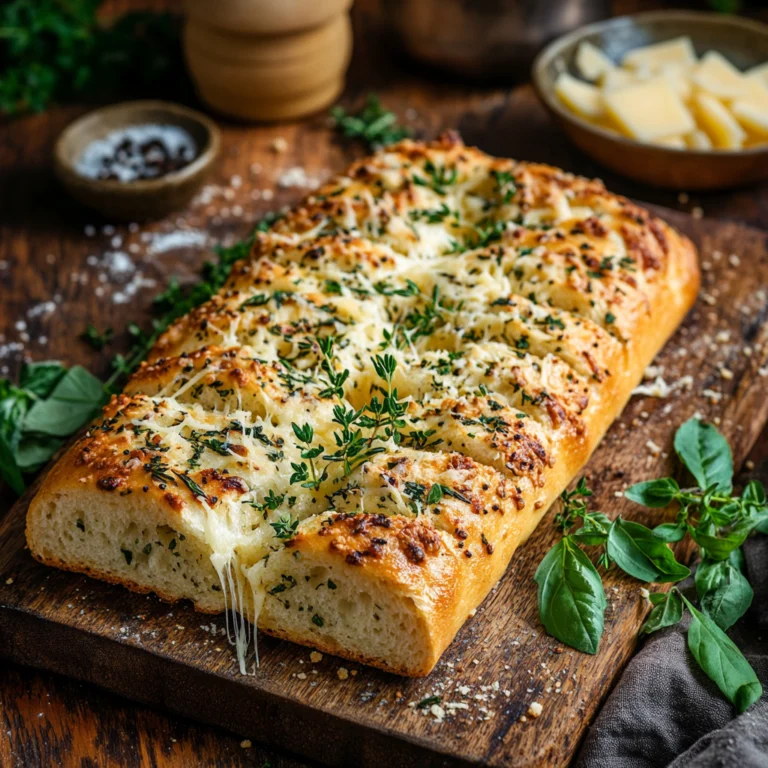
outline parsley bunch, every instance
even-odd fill
[[[172,94],[176,100],[191,97],[191,86],[184,67],[177,17],[164,13],[133,12],[125,14],[110,25],[102,25],[96,17],[102,0],[12,0],[0,6],[0,111],[10,115],[44,111],[52,101],[113,97],[117,94],[143,96]]]
[[[676,583],[690,575],[689,569],[677,561],[667,543],[679,541],[688,535],[698,544],[702,560],[694,577],[699,609],[675,588],[668,592],[651,593],[649,597],[654,607],[640,632],[649,633],[681,621],[686,608],[692,617],[687,636],[689,649],[700,666],[741,713],[758,699],[763,691],[753,670],[726,632],[750,607],[753,592],[745,576],[741,545],[754,529],[768,534],[768,505],[762,484],[752,480],[739,497],[732,494],[733,463],[729,444],[714,427],[692,418],[680,427],[674,439],[676,452],[698,485],[682,490],[673,478],[662,478],[635,484],[624,493],[633,502],[654,508],[678,505],[677,521],[652,528],[618,517],[611,522],[602,512],[590,512],[585,501],[591,494],[582,478],[575,490],[562,494],[562,509],[555,520],[565,535],[545,556],[535,574],[541,620],[548,632],[564,643],[588,653],[596,653],[603,632],[606,601],[600,573],[580,545],[600,547],[599,564],[607,568],[614,564],[626,573],[646,583]]]

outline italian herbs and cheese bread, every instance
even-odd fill
[[[405,675],[427,674],[464,621],[502,575],[512,555],[585,462],[642,377],[643,371],[693,303],[700,282],[692,243],[630,201],[608,193],[603,186],[550,167],[491,158],[449,134],[433,144],[406,141],[354,164],[257,238],[250,257],[237,264],[220,294],[169,328],[144,364],[98,420],[51,471],[29,509],[27,535],[31,552],[44,563],[85,573],[169,600],[190,599],[201,612],[226,612],[244,670],[253,623],[268,633]]]

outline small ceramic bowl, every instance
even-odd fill
[[[142,220],[162,217],[185,206],[205,181],[219,153],[221,141],[219,129],[209,118],[193,110],[171,103],[159,101],[137,101],[124,103],[92,111],[68,126],[59,137],[54,150],[54,170],[61,183],[75,199],[111,219],[130,220]],[[77,164],[87,146],[95,140],[102,139],[114,131],[127,127],[147,124],[176,125],[189,133],[197,144],[198,154],[189,165],[158,178],[132,181],[103,180],[85,177],[77,169]]]
[[[683,35],[690,37],[699,56],[710,50],[718,50],[739,69],[744,70],[768,61],[768,26],[745,18],[719,14],[682,11],[660,11],[615,18],[583,27],[554,41],[542,51],[534,62],[532,75],[535,88],[544,104],[574,143],[587,154],[618,173],[653,186],[689,190],[721,189],[768,180],[768,146],[735,151],[708,151],[673,148],[638,142],[592,124],[568,110],[553,91],[556,78],[563,71],[576,72],[574,62],[577,49],[582,41],[590,41],[616,62],[629,50]]]

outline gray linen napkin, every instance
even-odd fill
[[[747,712],[739,716],[692,659],[685,638],[684,625],[666,629],[651,635],[633,658],[590,729],[575,763],[576,768],[768,768],[768,692]],[[729,634],[741,649],[755,670],[764,688],[768,690],[768,536],[761,535],[746,541],[744,549],[749,579],[755,593],[752,607]],[[692,582],[691,578],[680,586],[692,598]]]

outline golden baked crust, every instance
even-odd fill
[[[236,264],[223,291],[168,329],[121,395],[113,399],[103,416],[51,471],[28,513],[28,542],[37,559],[174,599],[189,597],[200,610],[222,610],[227,604],[216,578],[222,567],[253,588],[237,605],[265,631],[403,674],[427,674],[466,618],[499,579],[512,555],[585,462],[626,402],[647,366],[693,304],[700,284],[695,251],[690,242],[636,204],[607,192],[602,185],[547,166],[492,158],[447,134],[432,144],[406,141],[359,161],[257,237],[250,257]],[[339,607],[357,594],[373,601],[364,622],[407,623],[408,655],[383,641],[355,637]],[[88,511],[102,504],[120,523],[115,544],[127,562],[91,553],[87,532],[103,524]],[[46,531],[78,503],[90,515],[69,545],[69,533],[46,539]],[[166,551],[177,533],[185,545]],[[180,575],[162,581],[175,564]]]

